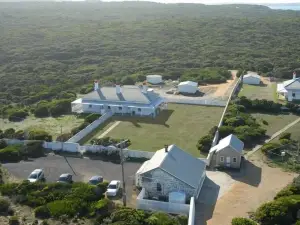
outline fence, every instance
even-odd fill
[[[81,140],[83,138],[90,133],[100,125],[110,118],[113,114],[112,112],[107,112],[92,123],[69,139],[67,142],[77,142]]]
[[[226,106],[226,101],[219,100],[207,99],[196,100],[194,99],[187,99],[173,98],[167,97],[166,100],[169,103],[186,104],[201,105],[218,106],[222,107]]]
[[[186,204],[175,203],[158,201],[152,200],[144,199],[145,195],[145,189],[143,188],[137,198],[137,207],[138,209],[154,211],[162,211],[168,213],[176,214],[180,214],[189,215],[190,205]]]
[[[231,92],[222,115],[218,125],[218,128],[213,139],[211,147],[212,148],[218,143],[219,139],[219,128],[223,125],[223,121],[227,110],[230,102],[232,98],[235,94],[238,89],[239,88],[242,81],[242,77],[240,77],[237,81],[232,91]],[[207,164],[209,167],[212,158],[213,152],[210,152],[207,157]]]

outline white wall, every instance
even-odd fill
[[[294,91],[288,90],[288,95],[287,93],[288,101],[297,100],[299,100],[300,98],[300,91],[298,90],[292,90]],[[295,95],[295,97],[293,97],[293,92]]]
[[[72,137],[66,142],[77,142],[81,140],[83,138],[90,133],[100,125],[110,118],[113,114],[112,112],[107,112],[92,123],[84,129],[79,132]]]
[[[185,99],[179,99],[175,97],[174,98],[170,97],[166,97],[166,102],[171,103],[184,104],[201,105],[218,106],[222,107],[226,106],[226,101],[218,100],[208,100],[210,99],[203,100]]]
[[[176,214],[180,214],[189,215],[190,205],[186,204],[184,204],[165,202],[152,200],[144,199],[145,195],[145,189],[143,188],[137,198],[137,208],[140,209],[154,211],[162,211],[168,213]]]

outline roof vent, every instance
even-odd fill
[[[168,145],[165,145],[164,147],[165,149],[166,154],[168,151]]]

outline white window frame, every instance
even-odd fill
[[[224,162],[224,158],[225,160],[224,156],[220,156],[220,162]]]
[[[233,157],[233,163],[237,163],[237,157]]]

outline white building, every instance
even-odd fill
[[[136,86],[123,86],[117,85],[114,87],[100,87],[97,80],[94,84],[94,91],[72,102],[72,112],[83,113],[96,113],[103,114],[108,111],[121,115],[144,116],[149,116],[154,117],[159,114],[161,110],[165,109],[167,105],[164,98],[160,97],[160,95],[154,92],[153,89],[148,89],[146,85],[143,85],[141,88]]]
[[[294,72],[293,75],[293,79],[285,81],[282,83],[277,84],[277,93],[278,95],[283,97],[287,100],[289,101],[298,100],[300,99],[300,78],[297,78],[296,76],[296,72]]]
[[[246,84],[259,85],[261,81],[261,77],[258,74],[254,73],[249,73],[243,76],[243,83]]]
[[[198,87],[198,83],[190,81],[186,81],[179,83],[178,87],[178,91],[181,93],[185,93],[194,94],[198,91],[199,91]]]
[[[147,75],[146,78],[147,82],[151,84],[159,84],[163,82],[162,77],[161,75]]]

